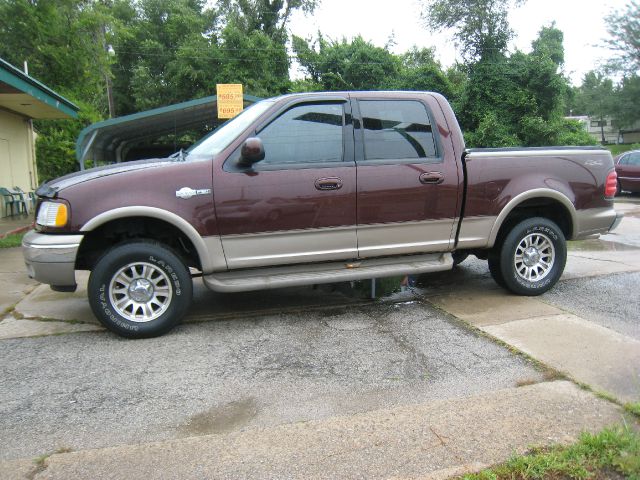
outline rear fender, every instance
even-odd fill
[[[494,246],[501,227],[512,211],[524,202],[531,199],[542,198],[546,198],[555,200],[562,204],[570,214],[570,219],[571,231],[575,233],[575,228],[577,224],[577,213],[575,207],[569,198],[561,192],[546,188],[539,188],[524,192],[512,198],[502,210],[496,219],[490,231],[488,246],[490,248]]]

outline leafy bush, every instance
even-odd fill
[[[467,147],[512,147],[522,145],[516,135],[512,133],[506,124],[498,119],[496,112],[489,111],[481,119],[477,128],[473,131],[465,132],[465,140]]]
[[[79,166],[76,157],[76,140],[81,130],[91,124],[102,119],[94,108],[81,102],[77,102],[80,109],[77,120],[41,120],[34,123],[38,136],[36,143],[36,159],[40,183],[79,170]]]

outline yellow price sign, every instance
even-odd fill
[[[239,114],[243,109],[243,88],[242,84],[217,84],[216,86],[218,118],[223,119],[227,119],[232,118]]]

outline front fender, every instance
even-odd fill
[[[89,232],[109,222],[120,219],[124,219],[134,217],[145,217],[152,218],[164,221],[174,226],[187,236],[194,246],[198,254],[204,274],[226,269],[226,262],[223,251],[221,241],[219,236],[202,237],[193,226],[181,217],[171,212],[156,207],[142,206],[128,206],[113,209],[99,214],[88,221],[81,227],[81,232]]]

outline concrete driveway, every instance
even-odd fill
[[[619,230],[599,240],[573,244],[564,278],[554,290],[536,299],[509,295],[492,282],[485,263],[471,258],[454,271],[424,277],[417,288],[374,302],[350,294],[348,288],[307,288],[220,296],[197,287],[194,306],[185,324],[163,338],[134,341],[123,340],[103,330],[92,316],[82,291],[67,296],[20,280],[19,251],[0,251],[0,263],[16,275],[0,331],[3,371],[0,381],[0,476],[4,478],[384,478],[444,478],[498,462],[535,444],[544,445],[573,441],[582,430],[594,431],[624,418],[617,402],[640,401],[640,336],[637,287],[640,276],[640,204],[632,198],[619,206],[628,213]],[[54,453],[36,464],[33,458]]]

